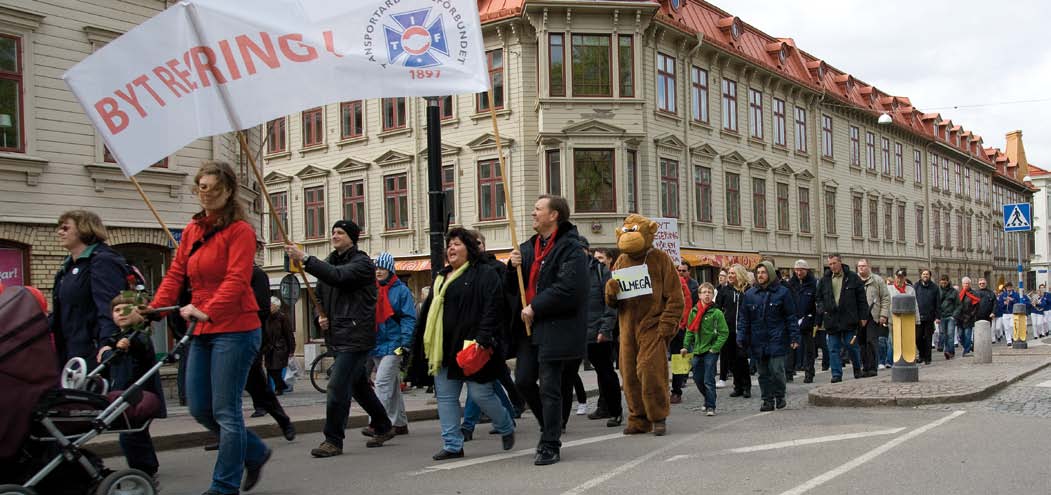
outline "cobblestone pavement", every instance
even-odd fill
[[[971,410],[1022,416],[1051,418],[1051,367],[1045,369],[1011,386],[997,394],[987,399],[963,404],[941,404],[922,406],[918,408],[928,410],[951,410],[963,408]]]

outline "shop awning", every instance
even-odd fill
[[[687,248],[681,248],[681,257],[693,267],[702,266],[707,266],[719,268],[727,268],[735,264],[740,264],[749,269],[754,269],[762,259],[761,255],[754,253],[713,251]]]
[[[395,272],[413,272],[430,271],[431,267],[430,257],[426,258],[415,257],[410,259],[395,259]],[[510,251],[501,252],[493,253],[498,260],[505,262],[509,259]]]

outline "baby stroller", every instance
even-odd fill
[[[137,432],[147,429],[161,402],[152,392],[144,391],[143,386],[157,374],[163,364],[177,362],[182,356],[191,338],[194,321],[163,362],[159,362],[124,391],[109,391],[107,382],[101,375],[116,355],[112,354],[90,373],[83,359],[74,357],[63,369],[60,380],[52,360],[40,357],[54,355],[48,340],[47,320],[28,292],[8,289],[0,297],[0,361],[0,389],[11,395],[9,404],[0,415],[0,477],[0,484],[0,495],[45,494],[152,495],[158,491],[151,475],[135,469],[113,471],[106,468],[99,457],[83,447],[98,435]],[[153,311],[165,312],[179,309],[174,306]],[[53,388],[61,380],[62,388]]]

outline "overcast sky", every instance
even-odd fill
[[[942,116],[982,136],[986,145],[1004,149],[1006,132],[1021,128],[1028,160],[1046,169],[1051,167],[1051,66],[1051,53],[1046,36],[1051,29],[1051,4],[1038,0],[1012,0],[993,2],[974,0],[863,0],[816,0],[794,1],[751,0],[712,0],[716,5],[774,37],[792,37],[799,48],[889,94],[908,97],[923,112],[940,112]],[[1020,100],[1044,100],[1032,103],[989,105]]]

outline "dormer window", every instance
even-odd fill
[[[731,34],[734,40],[737,40],[740,36],[742,31],[740,23],[736,18],[731,27]]]
[[[669,0],[669,4],[673,11],[677,12],[681,9],[682,3],[683,0]]]
[[[782,46],[778,53],[779,60],[781,64],[785,64],[787,57],[787,52],[786,47]]]

